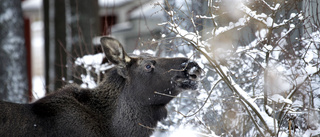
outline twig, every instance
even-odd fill
[[[265,137],[263,132],[261,130],[259,126],[253,117],[250,111],[245,103],[246,102],[242,102],[244,101],[240,99],[239,100],[243,105],[247,112],[250,118],[253,122],[253,123],[261,135],[261,136]]]
[[[209,99],[213,91],[213,90],[216,86],[222,79],[219,79],[211,89],[208,96],[207,97],[205,101],[201,107],[194,113],[190,115],[185,115],[185,117],[190,117],[195,115],[202,109]]]

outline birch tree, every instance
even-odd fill
[[[26,61],[26,53],[24,35],[24,22],[23,18],[21,5],[21,1],[15,1],[1,0],[0,3],[0,63],[0,100],[4,100],[13,102],[24,103],[28,102],[28,85]]]

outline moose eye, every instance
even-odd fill
[[[146,69],[151,69],[151,65],[146,65]]]
[[[149,64],[147,64],[146,66],[145,64],[145,69],[147,72],[151,72],[153,70],[153,66]]]

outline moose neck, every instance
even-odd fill
[[[166,117],[167,111],[164,105],[147,105],[143,104],[143,101],[139,101],[139,98],[136,97],[140,95],[135,94],[137,89],[133,88],[134,85],[130,84],[130,81],[125,79],[117,74],[117,69],[112,69],[105,73],[106,80],[105,78],[102,83],[94,90],[93,98],[92,107],[105,117],[109,121],[113,124],[109,125],[103,125],[109,127],[107,132],[111,134],[112,137],[129,136],[149,137],[152,134],[153,130],[156,126],[158,121]],[[107,106],[104,104],[108,104]]]
[[[158,121],[166,117],[167,113],[166,107],[162,105],[160,106],[147,106],[140,103],[133,97],[128,95],[129,92],[134,93],[134,91],[130,91],[125,88],[123,92],[120,95],[117,102],[116,109],[115,113],[111,121],[112,121],[113,133],[114,136],[133,136],[148,137],[152,134],[153,130],[156,126]]]
[[[93,92],[91,100],[90,99],[91,107],[93,108],[106,117],[111,117],[112,114],[109,112],[113,112],[114,109],[115,111],[115,103],[118,98],[119,95],[123,88],[123,86],[125,83],[125,79],[119,76],[116,69],[110,69],[112,70],[108,70],[105,74],[105,79],[100,83],[98,87],[89,92]]]

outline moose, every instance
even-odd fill
[[[19,104],[0,101],[0,136],[89,136],[126,137],[146,137],[151,135],[158,122],[167,116],[167,111],[165,107],[174,97],[184,90],[196,90],[203,73],[203,71],[197,63],[191,61],[187,58],[161,58],[146,56],[128,56],[124,49],[119,41],[111,37],[102,37],[100,40],[102,48],[109,63],[114,64],[114,67],[105,72],[103,81],[94,89],[81,88],[75,84],[68,85],[30,104]]]

